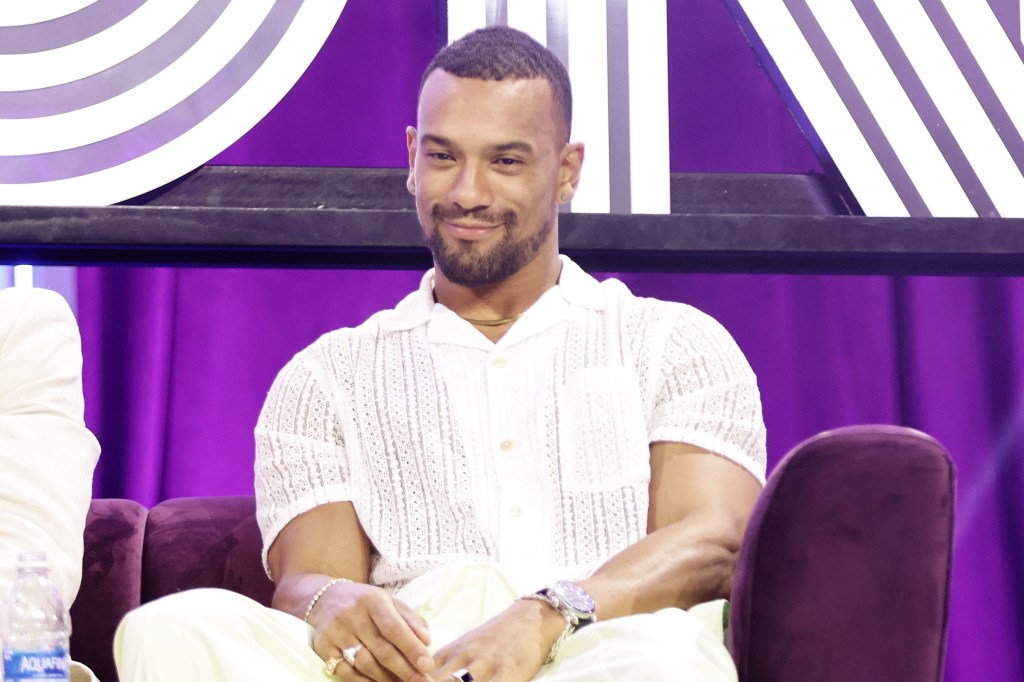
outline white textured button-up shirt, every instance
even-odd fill
[[[766,470],[765,433],[755,375],[729,334],[710,317],[685,304],[635,297],[615,279],[599,283],[564,256],[560,279],[495,343],[432,298],[433,270],[425,274],[420,287],[391,310],[378,313],[360,326],[330,332],[297,355],[280,373],[270,391],[256,429],[256,494],[265,552],[289,520],[320,504],[351,500],[374,551],[370,582],[393,590],[435,567],[458,561],[491,561],[548,578],[581,578],[647,533],[650,444],[656,441],[684,442],[708,449],[739,464],[763,482]]]

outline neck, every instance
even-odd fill
[[[557,283],[561,268],[561,262],[556,251],[552,254],[540,254],[522,269],[503,281],[492,285],[477,287],[468,287],[456,284],[447,279],[438,268],[435,272],[435,299],[485,333],[489,337],[502,335],[541,295]]]

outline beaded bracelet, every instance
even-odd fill
[[[353,582],[346,578],[333,578],[320,588],[314,595],[307,606],[303,620],[307,623],[313,609],[323,595],[334,585],[340,582]]]

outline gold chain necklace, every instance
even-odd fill
[[[459,316],[464,320],[476,326],[493,327],[500,326],[512,323],[519,319],[526,312],[524,311],[512,316],[495,320],[483,320]]]

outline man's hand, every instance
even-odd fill
[[[564,629],[565,621],[557,611],[542,602],[530,600],[519,600],[502,613],[466,633],[437,652],[435,656],[436,669],[431,676],[437,682],[453,682],[453,673],[466,668],[477,682],[526,682],[534,678],[542,666],[552,646]]]
[[[332,667],[334,677],[343,680],[373,680],[377,682],[429,682],[434,663],[427,647],[430,638],[424,620],[384,590],[367,584],[370,561],[370,543],[362,531],[352,503],[345,502],[320,505],[292,519],[279,534],[269,549],[268,561],[276,586],[272,606],[306,621],[315,629],[312,643],[314,651]],[[321,593],[310,611],[309,605],[324,585],[334,577],[346,578],[355,582],[337,582]],[[346,649],[354,665],[346,661]]]
[[[364,584],[343,582],[331,586],[318,601],[307,621],[316,629],[312,641],[314,651],[324,659],[338,661],[334,669],[334,676],[342,680],[357,680],[429,682],[428,674],[435,666],[427,648],[430,638],[426,622],[409,607],[381,589]],[[358,646],[352,658],[354,665],[349,665],[342,652]]]

